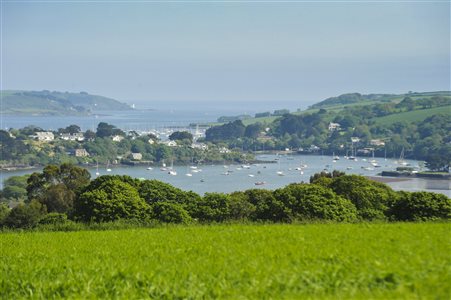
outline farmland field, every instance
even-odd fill
[[[448,299],[451,294],[451,223],[396,223],[392,224],[323,224],[301,225],[233,225],[162,227],[163,228],[102,231],[0,233],[0,299],[65,297],[74,298],[162,298],[166,299],[197,298],[263,299],[267,298],[288,299],[298,298],[387,299]]]
[[[405,121],[410,122],[422,121],[431,116],[442,113],[443,114],[451,114],[451,106],[441,106],[443,107],[438,107],[426,109],[420,109],[407,112],[400,113],[388,115],[383,117],[375,118],[373,119],[379,124],[389,125],[401,120]]]

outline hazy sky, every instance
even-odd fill
[[[3,89],[15,89],[81,91],[108,96],[131,103],[158,101],[202,100],[217,101],[295,101],[299,103],[311,103],[346,92],[377,93],[394,93],[412,91],[450,90],[450,1],[402,2],[296,2],[214,3],[182,1],[167,3],[156,2],[68,1],[58,3],[33,1],[2,1],[2,61]]]

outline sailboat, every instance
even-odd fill
[[[187,164],[187,170],[185,176],[190,177],[194,176],[193,175],[193,174],[189,172],[190,168]],[[197,167],[194,167],[194,170],[192,165],[191,167],[194,171],[195,169],[196,171]]]
[[[169,169],[168,174],[172,176],[176,176],[177,174],[177,173],[173,168],[173,158],[171,161],[171,167]]]
[[[95,175],[98,176],[100,175],[99,170],[99,166],[98,161],[96,167],[96,171]]]
[[[340,159],[338,155],[337,157],[333,151],[333,162],[336,162]]]
[[[167,171],[167,169],[165,161],[163,159],[162,163],[162,167],[159,169],[162,171]]]
[[[109,168],[109,161],[107,161],[106,171],[109,172],[113,171],[111,170],[113,169]]]
[[[279,176],[285,176],[284,172],[280,170],[280,161],[278,161],[278,171],[275,173]]]
[[[401,151],[400,156],[397,162],[398,164],[403,166],[407,166],[408,164],[404,159],[404,146]]]

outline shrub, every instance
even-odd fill
[[[369,220],[386,219],[385,214],[391,202],[395,200],[397,196],[395,192],[391,188],[384,184],[372,181],[362,176],[354,175],[347,175],[334,178],[330,186],[335,193],[348,199],[356,206],[358,212],[358,216],[363,219]]]
[[[291,184],[283,188],[275,191],[275,196],[278,200],[282,201],[289,210],[290,219],[301,220],[316,220],[314,219],[337,221],[355,221],[357,218],[357,212],[355,206],[348,200],[335,194],[332,190],[315,184]]]
[[[197,218],[201,221],[214,222],[221,222],[226,220],[230,218],[230,196],[226,194],[220,193],[206,193],[202,199],[199,202],[196,210],[193,217]]]
[[[79,197],[75,204],[74,217],[83,221],[90,221],[99,222],[112,221],[120,219],[141,219],[145,218],[148,207],[144,200],[140,198],[136,189],[129,184],[118,179],[110,179],[99,185],[95,183],[93,189],[90,185]]]
[[[402,221],[422,221],[444,219],[451,219],[451,199],[441,194],[426,192],[398,192],[399,196],[397,200],[390,209],[390,214],[392,219]]]
[[[255,210],[250,216],[252,220],[258,220],[278,222],[281,221],[288,221],[288,210],[280,200],[280,199],[275,198],[273,192],[268,190],[260,189],[252,189],[245,191],[245,195],[248,197],[248,201],[255,206]]]
[[[245,192],[235,192],[230,195],[230,201],[229,205],[230,209],[230,218],[234,220],[245,220],[250,219],[253,214],[255,213],[256,209],[255,205],[249,202],[249,199]]]
[[[4,221],[4,225],[11,228],[31,228],[35,227],[38,223],[40,219],[46,212],[46,208],[42,204],[37,201],[33,200],[28,204],[24,204],[22,203],[13,208],[5,219]]]
[[[161,222],[168,223],[188,223],[192,220],[190,216],[186,210],[180,204],[167,202],[156,202],[151,206],[152,216],[155,219]]]
[[[191,214],[195,213],[199,200],[200,202],[201,197],[197,194],[191,191],[186,192],[169,184],[156,180],[146,180],[142,181],[138,189],[140,197],[144,199],[149,205],[159,202],[169,202],[181,204],[183,208]]]
[[[59,224],[63,224],[68,221],[67,216],[66,214],[58,213],[48,213],[40,219],[38,223],[43,225],[44,224],[48,224],[52,225]]]

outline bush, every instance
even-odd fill
[[[245,195],[248,197],[248,201],[255,206],[255,210],[250,216],[252,220],[258,220],[278,222],[281,221],[287,221],[289,212],[282,202],[279,199],[275,198],[273,192],[268,190],[260,189],[253,189],[245,191]]]
[[[183,223],[185,224],[191,222],[192,220],[190,216],[186,210],[180,204],[167,202],[158,202],[151,205],[152,217],[153,218],[161,222],[168,223]]]
[[[13,208],[5,219],[4,221],[4,225],[11,228],[32,228],[36,226],[41,218],[46,212],[45,206],[37,201],[33,200],[28,204],[24,204],[22,203]]]
[[[75,204],[74,217],[83,221],[90,221],[99,222],[112,221],[120,219],[141,219],[145,218],[149,207],[144,200],[140,198],[136,189],[129,184],[118,179],[110,179],[99,185],[96,182],[93,189],[90,185],[79,197]]]
[[[295,220],[320,220],[343,221],[349,222],[357,220],[357,212],[355,206],[348,200],[335,194],[332,190],[315,184],[291,184],[286,187],[275,191],[275,196],[278,200],[282,201],[289,210],[290,219]]]
[[[230,201],[229,205],[230,209],[230,218],[234,220],[245,220],[250,219],[253,214],[255,213],[256,209],[255,205],[249,202],[249,199],[245,192],[235,192],[230,195]]]
[[[399,196],[397,200],[390,209],[390,215],[392,219],[400,221],[423,221],[443,219],[451,219],[451,199],[441,194],[426,192],[415,192],[411,193],[407,192],[398,192]]]
[[[206,193],[204,197],[199,201],[198,205],[193,217],[197,218],[201,221],[214,222],[221,222],[226,220],[230,218],[230,196],[226,194],[220,193]]]
[[[196,211],[199,200],[200,201],[201,197],[197,194],[191,191],[186,192],[169,184],[156,180],[146,180],[142,181],[138,189],[140,197],[144,199],[149,205],[159,202],[169,202],[181,204],[184,209],[191,215]]]
[[[391,188],[384,184],[372,181],[362,176],[354,175],[347,175],[334,178],[330,186],[335,193],[348,199],[354,204],[357,209],[359,218],[370,220],[384,219],[386,218],[385,214],[391,202],[395,201],[397,197],[396,193]]]
[[[47,224],[45,225],[50,225],[63,224],[68,221],[67,216],[66,214],[58,213],[50,213],[48,214],[47,214],[40,219],[38,223],[42,225]]]

